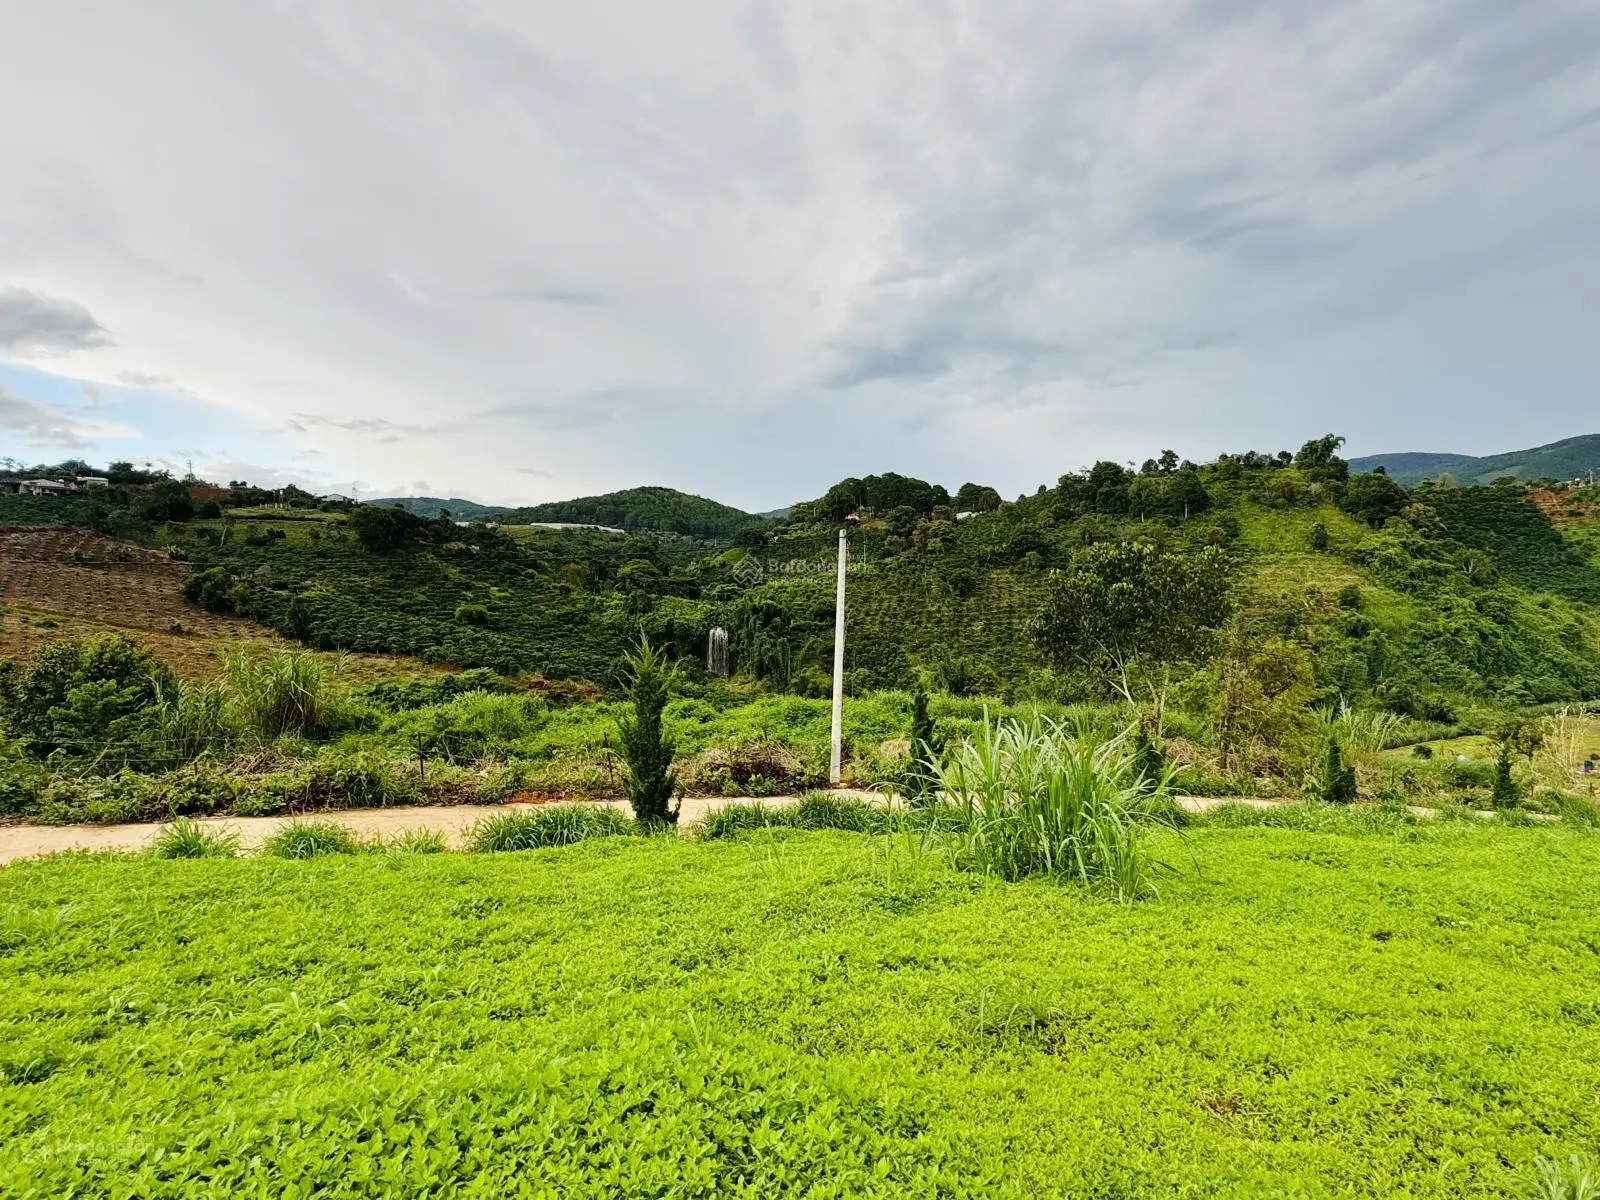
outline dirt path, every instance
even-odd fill
[[[471,826],[493,814],[533,809],[534,805],[463,805],[340,810],[301,815],[301,819],[333,820],[365,838],[390,839],[405,831],[425,828],[442,832],[451,843],[459,845]],[[162,827],[158,822],[115,825],[73,825],[67,826],[21,825],[0,826],[0,862],[69,850],[136,851],[148,846]],[[243,850],[256,850],[272,833],[295,818],[286,815],[248,818],[222,816],[198,819],[202,825],[238,833]],[[753,798],[686,798],[682,800],[681,820],[685,826],[703,820],[707,814],[730,804],[758,802]],[[1179,802],[1187,811],[1200,813],[1231,801],[1257,807],[1270,807],[1276,802],[1251,798],[1216,798],[1184,797]],[[797,795],[761,799],[760,803],[785,807],[799,801]],[[849,792],[864,798],[875,798],[874,792]],[[618,801],[612,806],[626,810],[626,803]]]

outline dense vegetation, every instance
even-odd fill
[[[17,663],[4,692],[10,810],[48,817],[316,807],[342,794],[367,798],[622,794],[619,733],[612,701],[563,704],[624,687],[618,663],[642,635],[675,664],[660,737],[689,760],[675,778],[690,790],[765,794],[818,782],[829,685],[836,534],[841,521],[852,531],[847,668],[847,774],[854,782],[914,787],[926,773],[910,754],[915,689],[931,692],[934,721],[971,722],[980,711],[1092,712],[1108,736],[1137,725],[1149,761],[1178,765],[1183,790],[1341,797],[1385,794],[1427,803],[1492,802],[1496,756],[1485,742],[1468,746],[1468,764],[1384,759],[1390,749],[1491,732],[1508,713],[1580,707],[1600,696],[1600,571],[1588,556],[1593,506],[1557,526],[1515,486],[1404,489],[1381,473],[1352,476],[1331,435],[1274,455],[1249,452],[1194,465],[1168,450],[1134,470],[1105,461],[1010,502],[976,482],[956,490],[893,474],[846,480],[779,522],[746,523],[726,537],[557,531],[422,517],[396,508],[263,496],[246,485],[191,494],[170,479],[119,472],[88,518],[63,504],[54,511],[164,548],[189,564],[188,597],[218,615],[256,620],[316,649],[401,652],[470,671],[470,683],[356,695],[330,682],[327,720],[307,729],[275,730],[254,717],[243,659],[210,693],[155,674],[131,687],[124,674],[83,668],[69,688]],[[1559,810],[1541,791],[1583,796],[1575,766],[1594,747],[1562,744],[1567,762],[1536,770],[1531,753],[1506,761],[1522,800]],[[727,630],[732,678],[708,675],[704,655],[711,628]],[[59,503],[0,497],[0,519],[22,504]],[[195,789],[168,776],[224,776]]]
[[[1589,1152],[1600,1138],[1597,927],[1590,901],[1599,842],[1575,831],[1454,825],[1364,833],[1350,820],[1330,830],[1202,827],[1153,847],[1175,865],[1159,900],[1123,907],[1079,891],[968,875],[897,837],[776,831],[708,841],[618,837],[513,855],[319,853],[308,861],[65,857],[4,867],[0,904],[0,1174],[12,1196],[466,1195],[655,1196],[1539,1196],[1539,1162]]]

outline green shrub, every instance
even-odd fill
[[[26,670],[10,672],[3,691],[3,715],[7,731],[21,742],[28,755],[41,760],[53,755],[76,761],[89,761],[101,769],[142,762],[151,751],[152,713],[162,694],[172,692],[175,686],[171,673],[147,649],[123,634],[92,637],[57,643],[40,652]]]
[[[1339,741],[1330,736],[1326,743],[1322,772],[1314,781],[1314,793],[1317,799],[1329,804],[1351,804],[1358,798],[1356,771],[1343,763]]]
[[[503,804],[523,789],[526,770],[521,764],[505,764],[494,768],[473,787],[472,804]]]
[[[631,834],[637,829],[635,823],[614,808],[605,805],[561,804],[490,816],[474,825],[469,834],[468,849],[474,852],[514,851],[573,844],[587,839]]]
[[[456,621],[461,624],[478,627],[487,627],[489,623],[489,613],[487,608],[480,604],[463,604],[456,607],[454,615]]]
[[[235,806],[243,790],[242,780],[202,764],[196,764],[160,777],[154,799],[164,816],[180,816],[197,813],[227,812]]]
[[[1516,808],[1521,804],[1521,795],[1513,780],[1512,773],[1512,764],[1509,756],[1502,753],[1495,758],[1492,792],[1492,801],[1495,808],[1504,810]]]
[[[1573,1154],[1563,1160],[1541,1157],[1536,1160],[1537,1182],[1532,1193],[1536,1200],[1600,1200],[1600,1167],[1588,1155]]]
[[[231,857],[238,853],[239,839],[237,834],[226,830],[212,830],[189,818],[178,818],[163,827],[148,850],[152,857],[163,859]]]
[[[1591,799],[1558,794],[1558,800],[1554,809],[1564,821],[1585,828],[1600,829],[1600,804]]]
[[[23,756],[20,746],[12,742],[0,740],[0,815],[22,815],[35,811],[47,779],[44,769]]]
[[[269,856],[290,859],[307,859],[328,855],[344,855],[360,853],[363,847],[356,835],[346,827],[331,821],[304,821],[294,820],[283,826],[268,837],[262,845],[262,853]]]

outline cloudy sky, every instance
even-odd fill
[[[1489,453],[1600,429],[1600,7],[1592,0],[659,0],[139,0],[0,0],[0,454],[35,461],[71,454],[170,463],[214,478],[295,479],[326,489],[531,501],[658,482],[760,509],[816,494],[840,476],[893,469],[956,485],[970,477],[1014,494],[1096,459],[1288,446],[1333,429],[1358,453],[1411,448]]]

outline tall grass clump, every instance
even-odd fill
[[[759,802],[730,804],[709,813],[700,827],[700,836],[709,840],[729,839],[753,830],[769,828],[789,828],[809,830],[836,829],[854,832],[879,833],[889,828],[895,818],[889,812],[857,796],[816,791],[805,794],[795,805],[785,807],[771,806]]]
[[[294,820],[283,826],[266,839],[261,850],[267,856],[298,860],[330,855],[345,855],[361,853],[363,847],[355,834],[348,828],[330,821],[304,821]]]
[[[890,820],[890,813],[856,795],[814,791],[807,793],[790,811],[793,825],[803,829],[837,829],[855,832],[883,832]]]
[[[986,718],[974,736],[948,755],[940,770],[940,794],[930,813],[935,836],[947,837],[956,866],[1013,881],[1038,874],[1073,880],[1105,890],[1125,901],[1153,893],[1156,866],[1142,835],[1142,825],[1174,826],[1168,775],[1153,779],[1138,769],[1135,751],[1127,734],[1104,740],[1088,730],[1073,734],[1066,725],[1043,717],[1021,720]]]
[[[707,813],[700,827],[700,836],[709,840],[731,839],[754,830],[779,827],[792,828],[795,822],[792,809],[768,805],[758,802],[729,804]]]
[[[528,811],[499,814],[486,818],[473,826],[469,834],[467,849],[477,853],[511,851],[568,845],[594,838],[625,835],[635,831],[636,823],[615,809],[605,805],[561,804],[536,808]]]
[[[1320,714],[1326,738],[1341,746],[1352,762],[1366,764],[1374,763],[1385,749],[1406,743],[1407,732],[1405,719],[1386,710],[1358,709],[1341,699],[1337,706],[1322,709]]]
[[[236,650],[225,657],[222,683],[240,719],[254,734],[268,741],[284,735],[311,736],[328,732],[342,725],[347,711],[347,696],[337,680],[337,672],[308,652],[290,651],[268,654]]]
[[[419,828],[404,831],[382,845],[386,853],[402,855],[421,855],[447,852],[449,847],[445,835],[440,831],[428,828]]]
[[[162,758],[170,762],[187,763],[213,749],[220,749],[236,739],[237,727],[223,687],[179,679],[166,686],[158,684],[153,712],[153,730]]]
[[[238,852],[239,838],[236,833],[225,830],[211,830],[190,818],[178,818],[163,827],[150,847],[151,856],[160,859],[182,859],[232,857]]]

